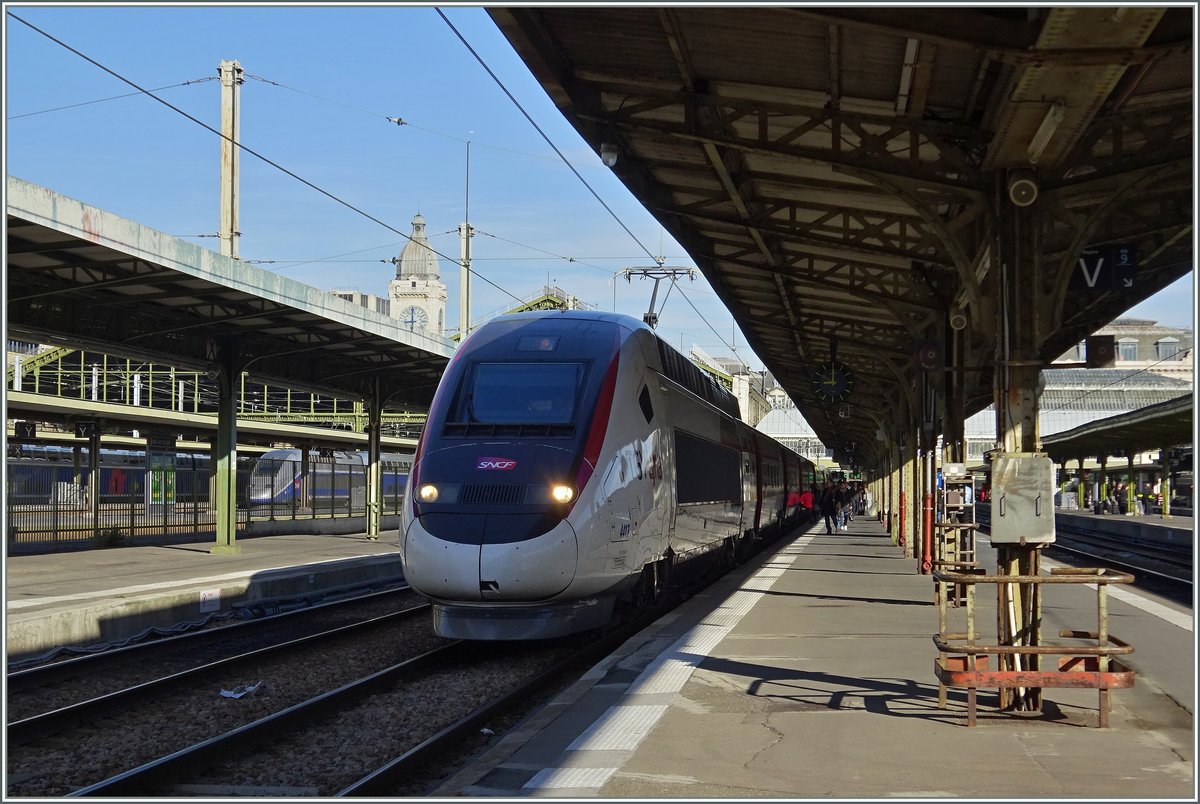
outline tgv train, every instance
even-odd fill
[[[497,318],[475,331],[457,350],[438,386],[417,451],[402,512],[399,544],[405,577],[412,588],[432,600],[435,633],[444,637],[489,640],[552,638],[604,626],[613,618],[617,602],[634,606],[656,602],[671,581],[713,562],[733,563],[743,548],[801,522],[796,492],[816,481],[813,464],[740,421],[736,398],[633,317],[595,312],[522,312]]]
[[[322,457],[317,451],[309,451],[309,484],[306,492],[302,478],[303,466],[301,450],[297,449],[275,449],[262,454],[255,462],[250,473],[248,499],[250,506],[272,506],[309,505],[315,508],[342,507],[363,509],[365,501],[368,456],[366,452],[337,451]],[[412,454],[385,454],[380,455],[382,492],[384,499],[396,497],[403,491],[412,462]]]

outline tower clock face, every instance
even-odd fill
[[[814,393],[817,397],[826,401],[842,401],[849,397],[854,388],[855,381],[853,374],[849,367],[839,361],[825,361],[814,373],[811,380]]]
[[[411,331],[418,329],[427,329],[428,325],[428,315],[423,308],[415,306],[408,306],[402,310],[400,318],[401,322]]]

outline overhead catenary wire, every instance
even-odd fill
[[[359,107],[261,76],[245,73],[244,77],[346,108],[374,118],[380,119],[399,127],[410,128],[463,143],[471,142],[472,145],[502,152],[538,159],[558,162],[560,157],[544,154],[538,154],[490,144],[462,137],[417,124],[408,119],[398,116],[392,116]],[[598,166],[589,165],[580,166],[589,169],[602,169]]]
[[[685,300],[697,315],[709,328],[716,336],[719,342],[732,352],[740,365],[750,371],[750,367],[738,357],[736,349],[726,342],[717,330],[713,327],[711,323],[696,307],[681,288],[680,290],[681,294]],[[673,282],[672,285],[677,284]]]
[[[21,17],[9,12],[10,17],[136,90],[108,99],[145,95],[219,137],[229,140],[245,152],[325,196],[334,202],[408,240],[413,240],[408,234],[395,228],[371,214],[312,182],[246,145],[226,137],[221,132],[154,93],[161,90],[218,79],[208,77],[152,89],[147,89]],[[444,20],[512,102],[556,153],[558,159],[568,166],[580,181],[640,248],[654,260],[653,255],[579,173],[531,117],[474,49],[443,14]],[[375,262],[370,260],[356,261],[337,260],[335,256],[309,260],[242,260],[248,264],[277,266],[270,270],[282,270],[316,262]],[[341,106],[367,115],[378,116],[374,112],[328,98],[255,75],[248,75],[253,79]],[[580,258],[561,255],[489,233],[483,233],[488,236],[546,254],[550,258],[583,265],[610,274],[604,267],[591,264]],[[472,274],[512,299],[519,301],[518,296],[472,269],[468,268]],[[458,265],[460,261],[431,247],[430,251],[449,262]],[[382,117],[398,125],[412,125],[401,118]],[[509,260],[514,258],[485,258],[479,260]],[[718,340],[728,348],[728,344],[718,335]],[[431,129],[421,129],[437,134],[442,134]],[[99,99],[85,103],[100,102],[107,99]],[[192,237],[206,237],[212,235],[205,234]],[[596,259],[623,259],[601,257]],[[694,311],[696,306],[688,300]]]
[[[536,247],[521,243],[475,228],[473,230],[475,234],[485,236],[545,254],[550,255],[550,258],[562,260],[567,262],[581,265],[601,271],[607,274],[611,274],[612,272],[601,266],[592,265],[578,258],[559,255],[549,251]]]
[[[373,215],[295,173],[240,142],[226,136],[216,129],[136,83],[10,11],[7,15],[100,69],[221,138],[229,141],[238,148],[359,215],[410,241],[412,237]],[[473,275],[520,303],[520,297],[471,269]],[[461,265],[459,261],[430,247],[431,252],[456,265]]]
[[[5,119],[10,121],[60,111],[141,95],[146,93],[140,92],[133,92],[86,101],[10,116]],[[154,92],[217,80],[216,75],[202,78],[185,81],[179,83],[153,88],[148,92]]]
[[[371,117],[383,119],[398,126],[406,126],[473,145],[491,148],[497,150],[544,158],[548,157],[488,145],[417,125],[403,118],[385,115],[332,99],[270,79],[246,72],[246,77],[349,109]],[[541,128],[537,125],[458,31],[446,20],[450,27],[527,119],[558,155],[557,159],[562,161],[574,170],[574,165],[568,161]],[[545,254],[551,258],[582,265],[607,273],[612,273],[602,266],[592,265],[580,258],[561,255],[472,227],[472,234],[485,236]],[[576,171],[575,174],[643,250],[644,246]],[[473,256],[472,261],[511,261],[519,258],[482,258]],[[458,234],[456,229],[439,234]],[[619,258],[592,258],[597,259],[623,259]],[[652,259],[659,259],[651,254]]]
[[[519,102],[490,67],[452,23],[440,8],[435,8],[437,12],[458,38],[510,100],[565,164],[619,225],[652,260],[656,259],[655,255],[642,243],[582,176]]]
[[[246,78],[251,79],[349,109],[371,117],[385,120],[398,126],[405,126],[479,147],[536,158],[560,161],[560,156],[549,156],[510,149],[460,137],[416,124],[409,120],[396,116],[390,116],[349,104],[257,75],[245,73]],[[608,269],[587,263],[586,259],[625,260],[634,259],[627,257],[588,257],[584,258],[559,255],[537,247],[515,241],[472,227],[473,234],[487,236],[525,248],[547,254],[552,258],[579,264],[609,273]],[[472,257],[472,261],[508,261],[530,258],[488,257]],[[430,237],[458,233],[458,229],[453,229]]]

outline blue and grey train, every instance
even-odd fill
[[[248,501],[251,506],[274,506],[311,505],[315,508],[346,506],[352,508],[364,506],[368,455],[365,451],[334,451],[325,455],[311,449],[309,453],[308,469],[309,481],[306,495],[303,479],[304,466],[301,449],[275,449],[264,453],[256,459],[250,472]],[[413,458],[412,454],[384,453],[380,455],[383,499],[398,499],[402,496]]]
[[[801,523],[797,492],[817,479],[812,463],[741,421],[734,396],[661,339],[642,321],[628,316],[588,311],[524,312],[495,319],[471,334],[455,353],[438,387],[415,458],[401,520],[399,545],[406,581],[432,602],[434,630],[439,636],[480,640],[515,640],[553,638],[606,626],[617,612],[656,602],[672,581],[716,564],[732,565],[755,543]]]

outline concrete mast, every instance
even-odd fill
[[[460,333],[460,343],[466,338],[470,331],[470,281],[471,275],[470,266],[471,256],[470,241],[473,234],[469,221],[469,182],[470,140],[466,144],[466,175],[464,197],[464,222],[459,226],[461,258],[460,265],[460,301],[459,305]]]
[[[240,87],[244,81],[242,68],[239,61],[221,60],[218,71],[221,82],[221,134],[220,209],[219,238],[221,254],[239,260],[237,240],[240,236],[238,219],[239,149],[236,143],[240,142]]]

